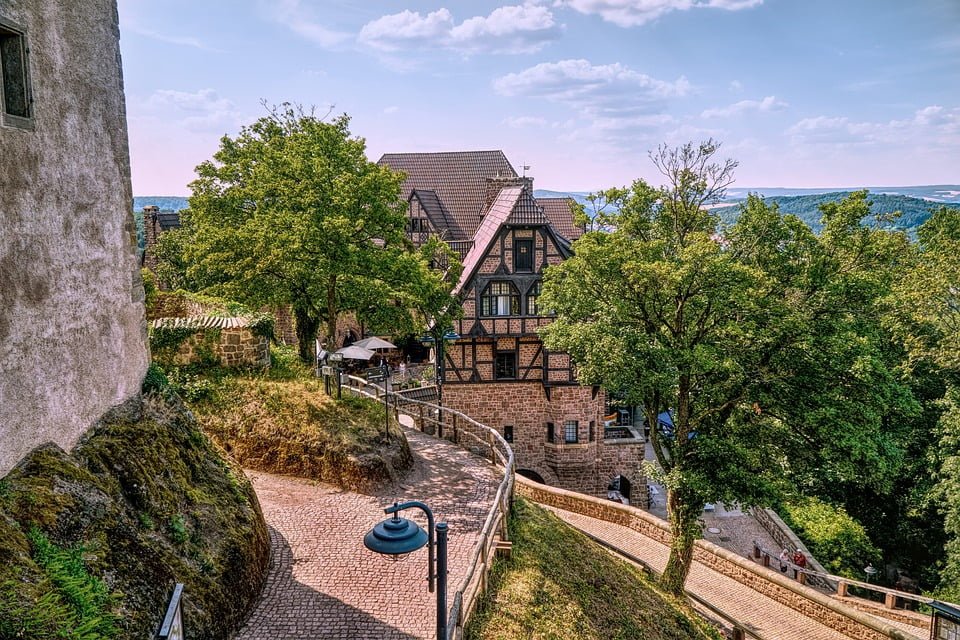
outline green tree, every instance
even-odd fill
[[[313,344],[319,328],[325,321],[327,336],[335,335],[337,316],[365,297],[358,293],[374,291],[384,301],[402,297],[391,274],[410,259],[404,232],[405,206],[399,196],[403,176],[366,160],[364,139],[351,136],[346,114],[327,121],[286,104],[241,130],[235,139],[225,136],[213,159],[198,166],[188,210],[183,213],[184,227],[191,238],[185,248],[189,276],[212,292],[255,306],[266,304],[291,304],[295,315],[300,355],[305,362],[313,361]]]
[[[916,256],[910,269],[905,270],[891,297],[889,321],[907,349],[910,357],[910,369],[915,378],[934,378],[940,383],[942,395],[931,403],[938,420],[931,436],[931,444],[926,462],[933,470],[931,487],[927,497],[939,511],[947,540],[941,566],[939,590],[943,596],[954,600],[960,597],[960,211],[942,206],[919,228]]]
[[[604,199],[617,205],[601,212],[599,230],[588,232],[574,244],[575,256],[545,273],[543,301],[557,318],[541,331],[546,346],[572,354],[582,383],[597,384],[635,404],[642,404],[648,422],[659,475],[667,490],[667,507],[673,533],[670,557],[661,582],[666,589],[680,594],[689,569],[694,542],[701,535],[699,519],[704,502],[768,504],[794,481],[825,477],[865,485],[883,485],[885,472],[898,461],[899,450],[885,430],[883,416],[915,410],[909,393],[891,371],[878,343],[872,304],[886,289],[897,248],[906,242],[902,237],[860,226],[867,194],[860,193],[824,212],[824,233],[818,238],[798,218],[781,216],[756,196],[747,201],[736,224],[724,230],[706,206],[721,198],[737,163],[712,161],[719,145],[709,142],[672,149],[661,147],[651,158],[669,184],[659,190],[637,180],[629,189],[606,193]],[[657,414],[671,409],[673,427],[658,428]]]

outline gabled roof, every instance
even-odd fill
[[[166,231],[171,229],[180,227],[180,217],[179,212],[160,212],[155,214],[157,223],[158,223],[161,231]]]
[[[407,177],[402,186],[404,199],[408,200],[414,189],[434,191],[439,201],[454,219],[464,239],[473,236],[479,225],[486,192],[486,178],[505,177],[517,177],[516,172],[501,150],[456,152],[383,154],[377,164],[388,166],[393,170],[406,172]]]
[[[442,202],[434,190],[422,189],[413,189],[408,200],[417,199],[433,226],[445,240],[462,240],[470,238],[462,230]]]
[[[568,244],[551,230],[550,223],[528,189],[522,186],[512,186],[501,189],[497,197],[483,217],[482,221],[473,238],[473,245],[463,261],[463,270],[459,281],[454,289],[455,294],[459,293],[472,278],[504,225],[545,225],[560,247],[569,248]]]
[[[573,216],[569,206],[575,202],[572,198],[566,197],[559,198],[536,198],[537,202],[543,209],[544,213],[556,231],[570,241],[577,240],[585,231],[574,223]]]

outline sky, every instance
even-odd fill
[[[518,171],[534,177],[536,189],[590,191],[628,184],[636,178],[662,183],[648,155],[662,144],[673,146],[712,138],[722,143],[720,157],[737,159],[736,186],[801,188],[960,184],[960,0],[550,0],[522,2],[365,0],[118,0],[134,191],[135,195],[189,195],[196,165],[212,156],[223,138],[266,115],[270,106],[288,102],[315,109],[317,115],[348,113],[353,134],[365,139],[371,161],[384,153],[502,149]]]

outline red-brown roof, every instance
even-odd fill
[[[557,233],[563,236],[571,242],[580,237],[583,233],[583,228],[575,225],[570,206],[576,202],[571,198],[567,197],[565,198],[537,198],[537,202],[543,209],[544,213]]]
[[[384,154],[377,163],[406,173],[407,177],[403,185],[403,198],[408,199],[414,189],[434,191],[442,204],[457,223],[459,239],[471,238],[479,226],[487,188],[486,179],[500,177],[517,177],[516,172],[501,150],[483,151]]]

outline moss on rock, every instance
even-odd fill
[[[81,549],[86,570],[104,583],[115,596],[118,638],[144,638],[155,634],[175,582],[185,583],[184,615],[189,624],[191,638],[225,638],[238,628],[261,587],[269,559],[269,536],[255,494],[240,469],[223,459],[179,400],[152,397],[102,421],[68,454],[52,444],[36,449],[3,479],[0,494],[0,619],[0,637],[7,633],[26,638],[66,637],[38,627],[47,617],[56,616],[57,589],[37,563],[27,533],[34,530],[62,549]]]

